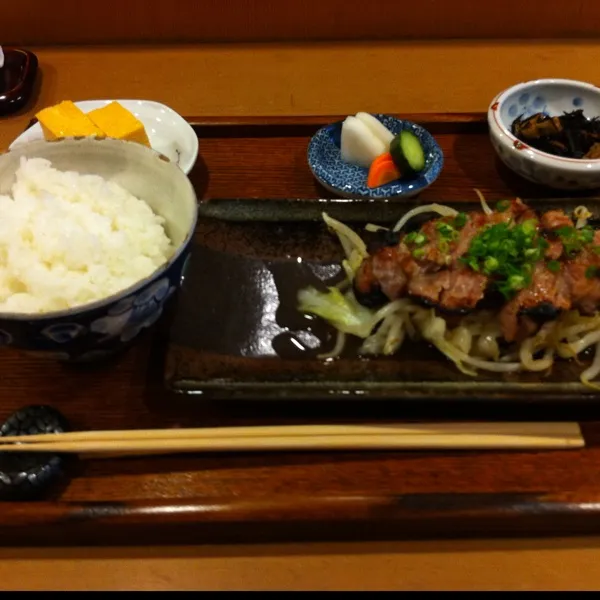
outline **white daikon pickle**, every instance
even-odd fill
[[[353,116],[348,116],[344,121],[342,125],[341,136],[341,154],[342,158],[345,162],[366,168],[369,168],[374,159],[387,151],[386,145],[377,137],[372,132],[367,125],[357,118]]]
[[[386,152],[391,142],[394,138],[394,134],[388,129],[375,117],[369,113],[363,112],[357,112],[356,117],[366,125],[376,137],[382,141],[386,146]]]

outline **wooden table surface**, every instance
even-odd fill
[[[384,112],[483,111],[494,93],[518,80],[552,76],[596,80],[600,42],[494,42],[462,42],[282,45],[138,48],[70,49],[32,48],[41,60],[41,87],[33,105],[21,114],[0,121],[0,147],[4,149],[25,126],[37,109],[62,99],[145,98],[165,102],[183,114],[205,116],[311,114],[346,114],[362,110]],[[600,585],[600,573],[596,567],[600,554],[598,538],[560,540],[476,541],[369,544],[178,548],[0,550],[0,589],[520,589],[597,589]]]

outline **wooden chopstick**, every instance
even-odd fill
[[[347,425],[296,426],[270,427],[119,431],[121,432],[81,432],[0,438],[3,443],[0,452],[49,452],[91,455],[109,454],[113,456],[121,454],[161,454],[196,452],[256,452],[309,450],[456,449],[562,449],[583,447],[585,443],[578,423],[456,423],[430,425],[416,424],[359,426]],[[28,438],[35,438],[34,442],[30,443]]]
[[[25,443],[54,443],[72,441],[144,440],[225,438],[254,437],[258,438],[289,435],[301,436],[394,435],[497,435],[553,436],[562,437],[580,434],[579,424],[572,422],[477,422],[445,423],[395,423],[356,425],[301,425],[205,428],[187,428],[128,430],[83,431],[22,436],[8,436],[0,437],[0,444]]]

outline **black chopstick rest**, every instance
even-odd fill
[[[64,477],[65,471],[66,456],[54,453],[14,453],[4,452],[0,450],[0,500],[33,500],[42,498],[50,489],[55,487]],[[47,406],[27,406],[13,413],[0,428],[0,437],[9,436],[22,436],[53,433],[62,433],[69,430],[69,424],[63,415],[54,408]]]

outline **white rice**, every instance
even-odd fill
[[[97,176],[57,171],[47,159],[22,159],[10,197],[0,195],[0,312],[42,313],[70,308],[104,298],[120,291],[148,276],[167,261],[172,254],[173,247],[163,228],[164,219],[153,212],[146,202],[135,197],[120,186]]]

